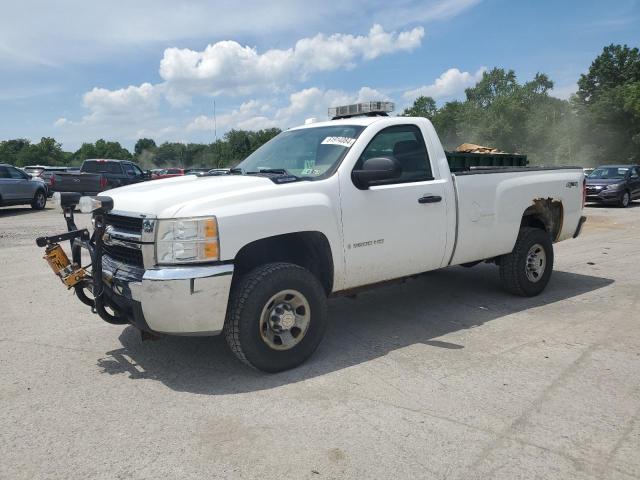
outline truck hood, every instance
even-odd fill
[[[105,191],[102,195],[111,197],[114,202],[114,211],[133,212],[161,218],[172,218],[180,215],[180,211],[188,204],[204,202],[216,202],[224,203],[238,201],[243,198],[263,195],[280,187],[267,178],[259,176],[236,175],[206,176],[187,175],[178,177],[149,181]]]

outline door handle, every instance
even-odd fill
[[[418,203],[422,204],[433,203],[437,203],[441,201],[442,200],[442,196],[432,195],[427,195],[418,199]]]

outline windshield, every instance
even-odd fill
[[[599,167],[594,170],[590,175],[589,173],[589,178],[600,179],[624,179],[629,169],[630,168],[622,167]]]
[[[292,175],[311,178],[319,177],[334,168],[342,159],[364,128],[363,126],[340,125],[336,126],[309,128],[288,131],[281,133],[259,148],[237,166],[245,173],[255,173],[266,170],[270,171],[283,170]]]
[[[118,174],[122,173],[120,163],[111,161],[89,160],[85,160],[82,166],[82,171],[89,173],[107,173]]]

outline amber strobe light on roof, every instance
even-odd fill
[[[357,116],[373,116],[380,115],[385,116],[394,110],[394,102],[374,101],[365,102],[342,106],[332,107],[328,109],[328,116],[333,119],[347,118]]]

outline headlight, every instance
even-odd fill
[[[624,184],[622,183],[618,183],[620,184],[611,184],[605,187],[606,190],[618,190],[622,188]]]
[[[158,221],[156,243],[156,256],[158,264],[181,264],[214,261],[219,259],[219,250],[218,227],[216,217],[198,217],[166,220],[162,219]]]

